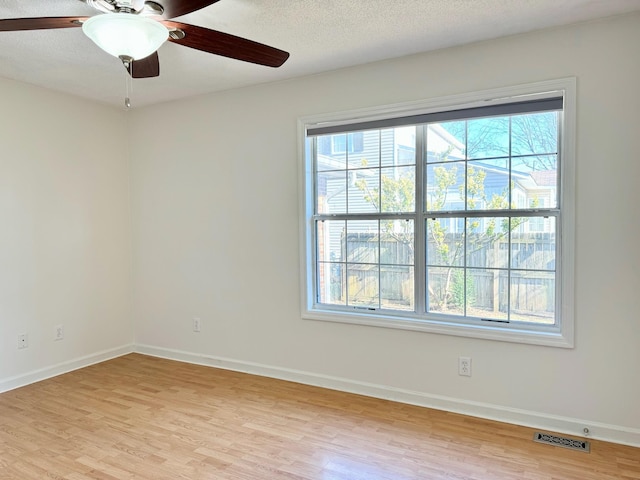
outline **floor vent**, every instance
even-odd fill
[[[587,441],[568,438],[537,432],[534,435],[534,441],[537,442],[552,445],[580,451],[588,453],[590,452],[590,443]]]

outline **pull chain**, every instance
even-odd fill
[[[133,74],[134,62],[132,58],[127,56],[120,56],[120,58],[127,71],[125,78],[125,91],[126,95],[124,100],[125,108],[131,108],[131,104],[130,97],[133,91],[133,82],[132,84]]]
[[[125,106],[128,110],[131,106],[130,98],[133,88],[132,82],[133,68],[133,62],[130,63],[131,74],[130,76],[127,72],[126,77],[126,89]]]

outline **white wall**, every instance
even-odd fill
[[[132,144],[133,288],[136,341],[142,351],[301,379],[517,421],[572,428],[588,425],[596,436],[640,444],[640,334],[639,221],[640,137],[638,133],[640,15],[623,17],[439,51],[276,84],[243,89],[143,109],[133,113],[131,138],[154,138],[158,141]],[[296,122],[299,116],[389,104],[568,76],[578,77],[576,297],[576,347],[569,350],[369,327],[301,320],[299,301],[299,209]],[[457,356],[473,357],[473,378],[457,376]],[[202,317],[202,333],[190,331],[193,316]]]
[[[140,351],[273,375],[512,421],[573,429],[588,425],[595,436],[640,445],[640,254],[637,250],[640,236],[640,138],[638,134],[640,14],[503,39],[353,68],[293,81],[226,92],[127,113],[0,78],[0,391],[130,350],[134,337]],[[576,75],[578,82],[576,297],[576,348],[567,350],[405,331],[301,320],[299,301],[299,210],[296,120],[301,116],[402,102]],[[473,378],[457,376],[457,356],[473,357]],[[16,341],[19,333],[29,333],[29,348],[18,351]],[[64,324],[65,340],[54,342],[54,327]],[[191,332],[192,317],[202,318],[202,333]]]
[[[7,80],[0,81],[0,391],[74,367],[80,358],[80,364],[103,358],[115,349],[131,345],[133,338],[131,308],[131,245],[128,146],[118,141],[126,137],[126,115],[121,111]],[[28,333],[29,348],[17,350],[17,334]],[[54,330],[57,325],[64,325],[65,340],[54,342]]]

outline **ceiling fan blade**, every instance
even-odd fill
[[[22,18],[0,19],[0,31],[15,31],[64,28],[81,27],[83,22],[90,17],[48,17],[26,18]]]
[[[188,14],[201,9],[218,2],[220,0],[156,0],[155,3],[159,4],[164,8],[163,18],[168,19],[177,17]]]
[[[156,51],[149,56],[143,59],[132,61],[126,68],[132,78],[150,78],[159,76],[159,59]]]
[[[165,20],[161,22],[170,29],[177,29],[184,32],[184,38],[176,38],[172,35],[168,38],[171,42],[206,52],[239,60],[272,67],[280,67],[287,59],[290,53],[263,44],[222,32],[188,24]]]

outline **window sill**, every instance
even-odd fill
[[[446,321],[435,319],[419,319],[397,316],[368,314],[360,312],[338,312],[321,309],[308,309],[302,313],[302,319],[397,329],[474,338],[499,341],[564,348],[573,348],[573,333],[560,328],[540,330],[528,325],[516,326],[512,324],[508,326],[496,325],[481,325],[471,321],[462,322]]]

